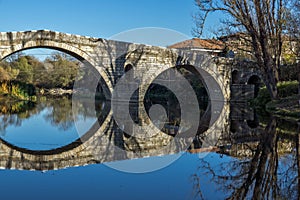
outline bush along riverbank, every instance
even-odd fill
[[[31,84],[25,84],[21,82],[15,81],[5,81],[0,83],[0,100],[3,99],[8,99],[12,101],[19,101],[17,100],[26,101],[35,101],[36,99],[36,88]]]
[[[300,120],[300,96],[298,93],[298,85],[299,85],[298,81],[288,81],[284,82],[279,82],[277,86],[278,86],[278,95],[279,99],[277,100],[271,100],[270,96],[267,91],[266,87],[262,87],[259,92],[258,96],[250,102],[251,105],[258,109],[263,109],[272,114],[298,121]]]
[[[41,61],[37,58],[33,56],[22,54],[22,53],[9,57],[9,59],[5,59],[0,62],[0,103],[9,101],[13,102],[22,101],[30,101],[35,102],[39,98],[43,98],[46,96],[52,96],[71,95],[73,92],[73,87],[75,80],[80,81],[86,80],[87,78],[83,79],[84,76],[88,76],[89,70],[80,70],[80,62],[77,60],[69,57],[65,54],[56,52],[47,57],[44,61]]]

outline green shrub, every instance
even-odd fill
[[[279,91],[278,96],[280,98],[288,97],[290,96],[298,93],[298,81],[288,81],[284,82],[280,82],[277,84],[278,88],[278,93]]]
[[[298,80],[298,74],[300,73],[300,69],[299,62],[298,64],[290,65],[284,65],[280,67],[279,73],[279,77],[280,81],[289,81]]]
[[[279,82],[277,85],[278,89],[278,97],[281,98],[285,98],[293,95],[298,94],[298,81],[287,81],[283,82]],[[267,103],[271,101],[271,97],[265,85],[264,87],[260,88],[258,95],[255,99],[251,101],[251,105],[257,106],[260,107],[264,107]]]
[[[31,100],[33,97],[34,99],[35,91],[35,87],[31,84],[27,84],[16,81],[5,81],[1,83],[0,84],[0,94],[3,96],[9,96],[19,100]]]

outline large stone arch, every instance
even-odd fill
[[[0,33],[0,47],[1,45],[0,54],[0,60],[2,60],[10,55],[23,50],[38,48],[45,48],[57,50],[68,54],[74,57],[90,67],[94,67],[104,81],[110,93],[112,92],[113,88],[110,80],[108,75],[103,68],[94,58],[92,54],[93,53],[93,49],[90,49],[79,43],[81,40],[83,41],[87,39],[86,37],[67,34],[45,30],[39,31],[15,32]],[[88,49],[92,52],[85,51],[82,49]],[[77,41],[73,39],[77,37]],[[109,96],[109,94],[106,95]]]
[[[148,119],[143,103],[143,98],[149,86],[160,74],[169,69],[179,66],[192,66],[201,76],[208,92],[211,102],[210,112],[212,113],[211,119],[209,125],[209,130],[204,134],[207,136],[209,144],[215,144],[222,133],[218,130],[225,124],[227,129],[229,122],[226,117],[229,111],[228,103],[230,96],[230,73],[225,70],[225,65],[222,60],[215,59],[207,55],[199,54],[192,52],[184,52],[168,49],[146,46],[144,48],[130,52],[126,56],[126,61],[125,65],[133,62],[136,69],[140,75],[141,82],[139,96],[140,101],[139,112]],[[150,122],[152,120],[148,120],[146,123]]]
[[[90,67],[94,68],[96,72],[100,74],[100,78],[104,79],[106,86],[110,93],[113,89],[107,74],[103,68],[93,57],[93,47],[97,47],[94,43],[93,39],[91,38],[67,34],[44,30],[39,31],[15,32],[0,33],[0,61],[15,53],[24,50],[38,48],[47,48],[61,51],[74,57]],[[0,151],[4,154],[10,155],[18,160],[19,158],[24,160],[24,163],[19,163],[8,159],[7,161],[0,160],[1,166],[7,166],[7,168],[21,168],[26,169],[31,167],[25,163],[31,161],[37,163],[37,168],[42,165],[44,160],[48,160],[48,164],[44,163],[50,169],[60,168],[60,164],[57,160],[61,158],[72,159],[74,155],[80,156],[86,156],[86,151],[82,151],[94,140],[94,137],[103,134],[112,116],[111,111],[104,120],[102,124],[95,123],[90,129],[90,130],[81,137],[74,141],[70,141],[70,143],[64,146],[55,149],[39,151],[35,150],[31,150],[15,146],[0,138]],[[24,164],[24,166],[17,166],[20,164]],[[73,165],[77,165],[74,160]]]

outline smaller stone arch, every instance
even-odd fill
[[[231,122],[230,129],[231,133],[238,133],[236,132],[240,131],[241,128],[240,127],[239,121],[233,120],[231,120]]]
[[[254,98],[256,98],[258,96],[259,90],[262,84],[262,80],[259,75],[255,74],[252,74],[249,78],[247,82],[247,84],[250,84],[254,85]]]
[[[254,129],[258,127],[259,125],[259,119],[256,113],[254,111],[254,116],[253,120],[248,120],[246,121],[249,128]]]
[[[238,70],[234,69],[232,72],[232,75],[231,80],[232,84],[238,84],[239,82],[240,76],[240,72]]]
[[[131,70],[133,70],[133,65],[129,63],[124,66],[124,71],[125,73]]]

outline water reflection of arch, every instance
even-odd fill
[[[253,117],[254,118],[249,119],[231,120],[230,129],[231,140],[233,140],[237,142],[243,141],[247,141],[258,140],[258,139],[261,135],[263,133],[264,129],[260,124],[259,118],[255,111],[254,110]]]
[[[183,150],[183,146],[190,145],[190,138],[180,138],[175,141],[173,137],[161,132],[148,140],[133,140],[133,138],[129,138],[121,131],[112,118],[111,110],[104,122],[105,126],[100,126],[96,124],[92,127],[86,135],[70,144],[63,147],[47,151],[32,151],[24,149],[11,145],[4,141],[0,142],[1,155],[0,158],[0,167],[8,169],[44,170],[50,170],[76,166],[81,166],[94,163],[100,163],[128,159],[177,153]],[[199,147],[203,145],[203,140],[197,142],[193,145]],[[168,148],[163,147],[169,143]]]
[[[17,145],[12,144],[1,138],[0,139],[2,143],[10,147],[19,151],[20,152],[26,153],[34,155],[50,155],[59,154],[64,152],[73,150],[87,141],[92,137],[93,137],[95,133],[99,130],[102,130],[106,129],[106,124],[108,123],[106,122],[110,120],[110,102],[106,101],[105,103],[101,101],[102,102],[99,102],[103,104],[94,106],[102,106],[101,111],[97,110],[97,119],[93,125],[91,126],[87,132],[84,132],[81,137],[76,139],[68,144],[60,147],[47,150],[34,150],[28,149],[21,147],[15,146]],[[90,107],[90,105],[86,105],[91,103],[89,102],[79,102],[83,104],[83,106]]]
[[[16,169],[39,170],[50,170],[64,168],[71,166],[85,165],[91,161],[91,157],[93,156],[89,150],[87,150],[89,145],[99,136],[99,133],[103,134],[108,126],[101,126],[97,123],[95,123],[86,134],[74,141],[69,144],[59,148],[48,150],[39,151],[26,149],[15,146],[4,141],[0,138],[0,149],[1,153],[0,160],[0,167],[8,169]],[[111,120],[111,111],[102,123],[106,125]]]
[[[112,114],[111,112],[105,121],[106,127],[101,126],[99,130],[96,124],[90,131],[90,136],[86,135],[86,138],[82,138],[64,147],[49,151],[32,151],[20,148],[7,143],[4,141],[0,141],[0,147],[1,151],[0,160],[0,168],[11,169],[40,170],[50,170],[76,166],[83,166],[89,164],[109,162],[113,161],[153,156],[163,155],[177,153],[183,150],[181,147],[190,141],[184,138],[176,142],[175,143],[171,136],[161,133],[156,137],[151,138],[149,141],[140,141],[136,147],[136,143],[130,139],[126,139],[121,130],[117,127],[112,118]],[[162,148],[165,144],[171,142],[172,144],[167,148]],[[161,148],[161,151],[157,151],[156,147]]]

